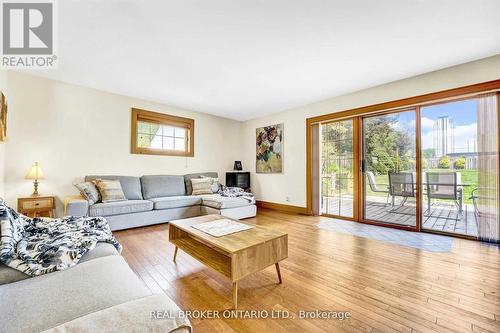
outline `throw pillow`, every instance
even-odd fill
[[[212,191],[212,193],[218,193],[219,189],[220,189],[220,185],[219,180],[218,178],[214,178],[201,175],[200,178],[209,179],[210,181],[210,187]]]
[[[211,179],[205,178],[192,178],[191,180],[193,191],[192,190],[192,195],[213,194],[212,190],[211,189]]]
[[[91,182],[85,182],[81,183],[74,184],[74,185],[79,191],[82,196],[88,201],[89,205],[92,205],[100,201],[100,195],[98,190],[95,185]]]
[[[120,181],[116,180],[109,180],[95,179],[94,183],[99,191],[102,198],[102,202],[105,203],[120,201],[124,201],[127,200],[122,189]]]

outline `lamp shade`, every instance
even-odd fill
[[[44,179],[44,175],[42,170],[39,165],[38,162],[35,162],[28,172],[25,177],[25,179],[35,180]]]

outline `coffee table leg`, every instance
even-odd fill
[[[178,251],[178,247],[176,246],[174,251],[173,262],[177,261],[176,260],[177,253]]]
[[[282,283],[282,279],[280,271],[279,263],[275,263],[275,265],[279,281],[280,285]]]
[[[238,295],[237,296],[238,290],[238,283],[237,281],[233,281],[232,293],[233,299],[233,303],[234,309],[237,309]]]

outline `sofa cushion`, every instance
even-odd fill
[[[224,197],[218,194],[211,195],[201,195],[202,201],[202,205],[218,209],[223,209],[241,207],[247,206],[255,204],[255,201],[250,202],[246,199],[241,197]]]
[[[252,205],[239,207],[222,209],[216,209],[211,207],[205,206],[200,206],[202,215],[219,214],[224,216],[230,218],[238,220],[253,217],[255,217],[257,212],[257,208],[255,204]]]
[[[191,179],[194,178],[201,178],[201,176],[203,176],[213,178],[218,178],[218,176],[217,172],[207,172],[203,173],[198,173],[188,174],[184,175],[184,179],[186,191],[187,196],[192,194],[192,188]]]
[[[213,194],[213,192],[211,188],[212,178],[192,178],[191,181],[192,187],[192,191],[191,195],[198,195]]]
[[[0,312],[2,321],[0,330],[4,332],[39,332],[91,313],[146,296],[152,294],[129,267],[122,256],[114,255],[100,258],[82,263],[66,270],[43,275],[14,283],[0,286],[1,299],[9,301],[0,301]]]
[[[153,202],[146,200],[127,200],[125,201],[114,202],[106,203],[100,203],[90,206],[89,211],[89,216],[105,216],[125,214],[147,211],[153,210]]]
[[[83,255],[78,264],[91,260],[106,256],[113,255],[120,255],[116,249],[112,244],[103,242],[98,242],[95,248]],[[30,278],[30,276],[20,271],[5,265],[0,264],[0,285],[14,282]]]
[[[177,196],[182,196],[186,194],[183,176],[173,175],[147,175],[141,177],[141,181],[142,191],[144,199],[158,198],[162,197]]]
[[[100,201],[101,197],[99,191],[96,186],[93,182],[83,182],[81,183],[74,184],[74,185],[79,191],[82,197],[86,199],[90,205],[92,205]]]
[[[144,226],[165,223],[174,220],[193,217],[201,215],[201,205],[197,205],[193,206],[183,207],[168,209],[162,209],[128,214],[109,216],[105,216],[112,231],[127,229]]]
[[[219,193],[217,192],[221,189],[221,185],[219,181],[219,178],[214,178],[203,176],[199,176],[202,178],[209,179],[210,181],[211,186],[210,186],[212,193]]]
[[[114,202],[127,200],[123,192],[122,187],[120,181],[116,180],[106,180],[98,179],[94,181],[94,182],[99,191],[101,197],[101,201],[104,203]]]
[[[84,254],[79,261],[78,264],[88,261],[107,256],[114,255],[119,255],[119,253],[117,249],[110,243],[102,242],[98,242],[95,248]]]
[[[161,293],[148,296],[110,307],[75,319],[58,326],[42,332],[43,333],[82,332],[158,332],[181,333],[191,333],[191,327],[189,320],[185,316],[163,315],[164,313],[175,314],[180,314],[181,310],[167,295]],[[159,313],[157,318],[162,320],[153,320],[154,313]]]
[[[20,271],[0,263],[0,285],[6,284],[30,278],[30,276]]]
[[[91,176],[86,176],[84,181],[88,182],[92,181],[96,179],[111,180],[119,180],[126,198],[129,200],[142,200],[143,198],[141,188],[141,182],[139,177],[127,176],[103,176],[93,175]]]
[[[201,204],[202,200],[199,196],[173,196],[171,197],[154,198],[150,200],[153,202],[153,208],[156,210],[176,208],[192,206]]]

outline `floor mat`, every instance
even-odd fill
[[[357,236],[400,245],[419,249],[431,252],[451,252],[453,241],[453,237],[417,232],[408,231],[389,228],[335,219],[329,219],[331,220],[319,222],[316,226],[319,228]]]

